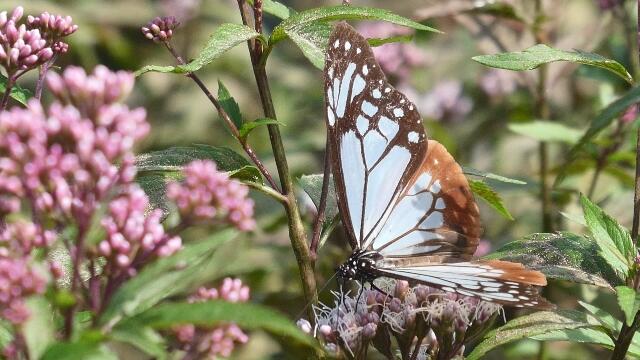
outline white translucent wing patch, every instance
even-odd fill
[[[438,250],[442,245],[436,241],[444,238],[435,231],[444,226],[444,212],[446,208],[444,201],[441,197],[440,184],[438,180],[434,180],[430,172],[423,172],[410,188],[406,190],[406,194],[398,200],[380,231],[366,246],[371,245],[372,249],[379,252],[384,256],[390,257],[397,256],[407,256],[432,252]]]
[[[425,285],[432,286],[448,292],[454,292],[462,295],[475,297],[487,301],[503,303],[519,307],[540,307],[538,289],[528,284],[500,279],[505,275],[505,271],[483,263],[465,262],[456,263],[431,265],[411,267],[379,268],[380,273],[385,276],[416,281]]]

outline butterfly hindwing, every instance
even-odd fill
[[[478,207],[475,202],[467,180],[461,168],[444,147],[436,141],[429,139],[427,153],[391,211],[389,217],[376,238],[370,242],[371,249],[379,252],[386,257],[412,257],[430,255],[447,256],[468,260],[476,250],[481,231]]]
[[[366,40],[346,23],[337,23],[330,39],[326,57],[324,74],[325,86],[325,101],[331,151],[331,159],[340,213],[354,248],[363,248],[363,244],[375,237],[396,200],[424,156],[427,148],[426,136],[420,116],[411,102],[388,83]]]

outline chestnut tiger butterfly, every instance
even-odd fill
[[[366,40],[345,22],[339,22],[329,38],[324,71],[326,118],[330,159],[342,222],[354,251],[347,261],[338,268],[338,275],[341,279],[372,283],[377,277],[388,277],[426,285],[442,290],[514,307],[551,308],[555,306],[539,295],[539,287],[547,284],[543,274],[513,262],[472,260],[481,232],[479,211],[461,167],[440,143],[428,139],[420,116],[414,104],[388,83]]]

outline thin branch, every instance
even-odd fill
[[[243,183],[252,188],[263,193],[264,194],[271,197],[279,202],[283,204],[286,204],[288,200],[289,199],[277,191],[271,188],[255,182],[251,182],[245,181]]]
[[[306,301],[315,303],[317,300],[316,283],[313,264],[310,254],[307,238],[294,190],[293,181],[288,166],[279,127],[277,124],[268,124],[268,130],[271,144],[280,179],[283,194],[288,200],[285,205],[288,221],[289,234],[301,277],[304,296]],[[262,43],[255,41],[248,41],[248,46],[254,73],[264,113],[267,118],[277,119],[264,63],[261,59],[262,51]],[[239,7],[242,19],[244,25],[248,25],[248,7],[245,0],[238,0]],[[311,323],[315,323],[313,310],[309,309],[307,314]],[[261,16],[262,12],[255,14]]]
[[[330,183],[331,168],[330,163],[330,143],[327,131],[327,136],[325,150],[324,162],[323,181],[321,195],[313,230],[311,245],[310,244],[311,255],[314,259],[317,255],[317,251],[321,235],[321,231],[323,226]]]
[[[639,240],[638,235],[639,235],[640,219],[640,127],[637,134],[636,161],[635,187],[634,196],[634,209],[633,222],[631,232],[632,239],[637,245]]]
[[[273,178],[267,169],[257,156],[255,152],[247,142],[247,140],[240,137],[240,134],[238,129],[228,114],[198,76],[194,73],[188,73],[187,77],[191,78],[200,88],[214,106],[221,117],[231,131],[233,135],[240,143],[244,150],[271,186],[275,189],[279,191],[278,187]],[[175,50],[171,44],[168,41],[164,43],[170,52],[176,59],[179,64],[183,65],[186,63]]]
[[[40,66],[38,79],[36,85],[35,96],[34,94],[35,99],[40,100],[44,89],[46,77],[48,71],[56,60],[58,54],[54,54],[54,56],[50,59]]]

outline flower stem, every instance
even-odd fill
[[[257,156],[255,152],[247,142],[246,139],[241,138],[239,131],[235,124],[227,113],[203,82],[195,73],[188,73],[187,76],[193,80],[203,92],[214,106],[222,119],[223,119],[231,131],[234,137],[238,140],[245,151],[250,158],[270,185],[272,187],[277,190],[279,190],[272,176]],[[167,40],[164,44],[170,52],[176,59],[179,64],[183,65],[186,63]]]
[[[15,83],[15,76],[11,74],[8,75],[7,80],[5,91],[0,102],[0,111],[1,111],[5,110],[13,87]]]
[[[283,194],[288,200],[285,206],[288,222],[289,233],[292,246],[299,268],[305,300],[313,303],[317,302],[316,283],[313,264],[308,245],[306,234],[295,195],[292,178],[290,173],[278,124],[268,124],[268,129],[271,145],[280,179]],[[264,113],[267,118],[277,119],[266,72],[265,64],[261,62],[262,48],[261,42],[249,40],[248,45],[253,69]],[[244,26],[248,24],[247,8],[245,0],[238,0],[239,8]],[[310,306],[307,314],[311,323],[315,323],[314,314]],[[261,16],[262,10],[254,10],[255,14]]]
[[[39,76],[36,84],[36,88],[34,97],[38,100],[42,99],[41,98],[45,83],[46,75],[48,71],[55,61],[56,60],[56,56],[55,54],[52,58],[43,64],[41,66],[39,70]]]

